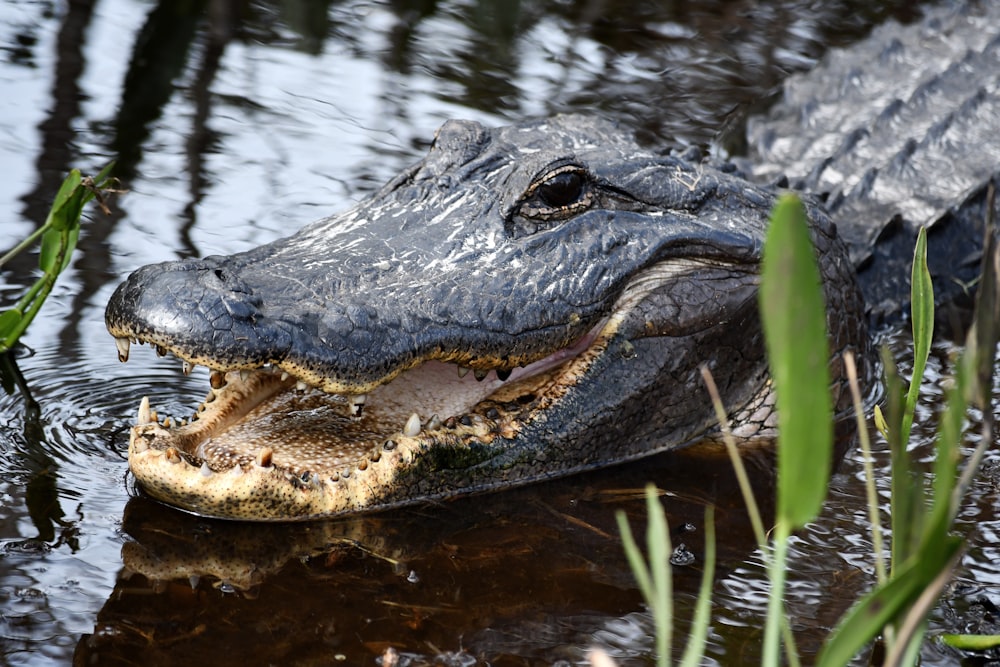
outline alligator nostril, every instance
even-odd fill
[[[226,281],[226,277],[224,273],[221,269],[215,269],[214,272],[215,276],[221,281],[224,282]]]

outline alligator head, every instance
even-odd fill
[[[472,122],[450,121],[439,130],[427,157],[355,207],[265,246],[233,256],[150,265],[135,272],[117,289],[107,308],[106,323],[126,360],[130,342],[146,342],[193,365],[211,368],[211,391],[190,422],[160,419],[144,400],[129,445],[129,466],[142,487],[159,499],[200,514],[241,519],[298,519],[371,509],[519,484],[643,456],[694,441],[711,430],[714,417],[698,371],[703,364],[711,368],[741,436],[768,435],[773,406],[756,307],[758,265],[773,194],[709,166],[641,149],[611,123],[568,115],[545,121],[490,130]],[[861,303],[845,252],[826,216],[812,209],[814,236],[827,286],[835,379],[840,351],[867,346]]]

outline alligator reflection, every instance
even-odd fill
[[[448,652],[494,664],[522,664],[526,660],[578,659],[596,631],[642,605],[620,547],[613,511],[624,508],[640,532],[645,521],[642,487],[646,479],[657,479],[676,542],[683,542],[697,558],[692,566],[674,568],[681,626],[685,625],[701,573],[704,507],[715,503],[720,563],[723,570],[744,560],[754,542],[733,477],[719,449],[703,447],[656,457],[638,464],[517,490],[419,509],[304,524],[245,524],[198,519],[138,497],[129,502],[123,527],[130,539],[123,547],[124,569],[95,626],[95,634],[83,637],[77,647],[75,664],[114,663],[285,664],[342,659],[348,664],[369,664],[389,646],[402,653],[432,657]],[[770,452],[758,451],[746,457],[766,513],[770,511],[773,478]]]

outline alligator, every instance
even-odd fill
[[[787,81],[782,99],[767,117],[748,123],[749,158],[728,162],[692,151],[666,152],[640,147],[627,130],[600,118],[569,114],[495,129],[456,119],[441,126],[426,157],[348,211],[312,224],[291,236],[233,256],[169,262],[139,268],[118,287],[106,309],[106,322],[124,362],[134,342],[180,358],[184,372],[208,366],[211,390],[190,421],[161,418],[143,398],[129,441],[129,466],[139,484],[155,498],[197,514],[239,520],[299,520],[370,510],[519,485],[651,455],[713,436],[716,422],[700,368],[712,371],[736,435],[747,443],[773,439],[776,419],[757,306],[758,270],[770,211],[784,187],[803,190],[826,300],[834,407],[841,416],[851,412],[843,359],[850,350],[868,387],[878,383],[868,325],[895,316],[906,293],[892,276],[906,268],[917,226],[931,227],[941,295],[959,295],[974,278],[981,252],[986,186],[997,176],[1000,128],[1000,9],[987,3],[935,10],[916,26],[885,25],[852,49],[831,52],[813,72]]]

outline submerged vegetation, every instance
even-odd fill
[[[815,663],[824,666],[846,665],[875,641],[869,665],[916,665],[927,628],[927,620],[964,549],[964,539],[955,533],[956,516],[993,437],[992,393],[994,354],[998,340],[1000,253],[994,233],[987,234],[981,284],[966,348],[958,359],[937,432],[932,484],[926,485],[908,446],[921,382],[931,346],[934,318],[934,294],[928,270],[926,233],[922,229],[915,248],[911,279],[911,314],[914,362],[909,385],[905,390],[890,354],[883,350],[885,374],[885,410],[875,407],[875,425],[888,444],[891,460],[891,558],[885,556],[870,441],[852,357],[844,358],[852,387],[859,438],[864,456],[876,586],[849,610],[826,639]],[[827,489],[833,425],[828,376],[824,308],[804,207],[796,197],[786,194],[774,209],[762,266],[761,311],[779,410],[778,479],[776,521],[767,536],[733,440],[726,427],[726,416],[707,370],[705,376],[766,564],[771,584],[762,657],[762,665],[800,664],[783,604],[788,542],[792,532],[817,518]],[[655,488],[647,489],[649,566],[644,565],[623,516],[618,516],[626,552],[656,625],[658,665],[669,665],[672,618],[667,529]],[[702,655],[710,621],[710,588],[703,584],[683,664],[692,664],[688,655]],[[982,434],[976,449],[963,459],[962,446],[965,417],[970,406],[982,410]],[[983,650],[1000,645],[1000,636],[944,635],[941,640],[959,649]],[[710,580],[714,566],[713,535],[706,534],[705,580]]]

